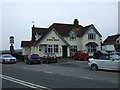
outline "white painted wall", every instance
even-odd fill
[[[23,47],[22,50],[22,55],[30,55],[31,53],[31,49],[28,47]]]
[[[66,45],[57,34],[53,31],[40,43],[38,44],[53,44],[62,45]],[[52,37],[55,37],[55,39],[59,39],[59,41],[47,41],[47,39],[52,39]]]
[[[102,47],[104,49],[102,50],[114,51],[115,51],[114,45],[106,45]]]

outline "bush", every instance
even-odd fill
[[[11,54],[15,57],[17,58],[15,59],[19,59],[24,61],[24,55],[15,54]]]

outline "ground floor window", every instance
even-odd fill
[[[45,53],[58,53],[58,45],[45,45]]]
[[[88,50],[89,53],[93,53],[96,52],[96,46],[87,46]]]
[[[77,52],[77,46],[70,46],[70,52],[73,53]]]

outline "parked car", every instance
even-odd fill
[[[26,64],[30,64],[30,65],[34,63],[36,63],[40,64],[41,62],[40,58],[38,54],[34,54],[27,56],[27,58],[25,60]]]
[[[5,64],[6,63],[16,63],[16,58],[9,54],[2,54],[4,55],[0,55],[0,59],[1,63]]]
[[[57,58],[55,54],[53,53],[46,53],[42,58],[41,56],[42,62],[48,63],[51,62],[57,63]]]
[[[87,51],[85,50],[79,50],[81,51],[77,51],[73,56],[74,59],[76,60],[76,59],[80,60],[85,59],[83,60],[88,60],[89,59],[89,55]]]
[[[120,71],[120,56],[116,54],[111,54],[113,55],[109,54],[107,55],[103,55],[99,57],[101,58],[97,59],[92,59],[94,58],[90,59],[89,58],[88,64],[92,70],[96,70],[95,71],[99,69],[112,70],[116,70]]]
[[[111,54],[115,55],[119,55],[120,57],[120,52],[112,52]]]
[[[96,51],[95,53],[94,51],[93,57],[94,59],[98,59],[102,56],[104,55],[108,55],[109,53],[105,51]]]

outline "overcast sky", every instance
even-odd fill
[[[2,49],[9,49],[10,44],[9,43],[9,38],[12,34],[15,38],[15,45],[14,43],[15,49],[19,49],[22,41],[31,39],[31,33],[32,21],[36,22],[35,23],[35,26],[40,27],[47,28],[53,23],[61,23],[72,24],[74,19],[76,19],[76,17],[79,21],[79,24],[85,26],[90,24],[94,24],[94,25],[97,29],[102,35],[103,37],[103,41],[107,36],[111,35],[119,33],[118,32],[118,3],[116,2],[59,2],[39,2],[35,3],[29,2],[21,2],[23,3],[15,2],[4,2],[6,3],[2,3]]]

